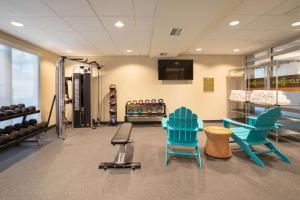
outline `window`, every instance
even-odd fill
[[[6,105],[23,103],[27,106],[39,106],[39,57],[37,55],[3,45],[0,44],[0,71],[1,69],[0,78],[0,105]],[[3,127],[9,124],[21,122],[21,118],[9,121],[5,121],[1,122],[0,127]],[[40,115],[33,115],[29,118],[35,118],[37,119]]]

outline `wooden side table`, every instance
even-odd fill
[[[229,144],[229,139],[231,135],[231,131],[230,129],[218,126],[211,126],[203,128],[205,133],[206,133],[207,139],[205,147],[205,153],[210,156],[218,158],[228,158],[232,156],[232,153],[231,148]]]

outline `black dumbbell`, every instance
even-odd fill
[[[28,121],[24,121],[26,122],[22,122],[21,127],[23,128],[27,128],[29,125]]]
[[[10,125],[6,126],[4,129],[4,133],[6,134],[10,134],[13,130],[14,132],[14,126]]]
[[[44,121],[36,124],[34,125],[40,129],[42,129],[48,127],[48,122]]]
[[[37,120],[35,119],[30,119],[28,122],[28,124],[34,126],[37,122]]]
[[[22,112],[21,111],[19,108],[15,108],[13,111],[14,114],[18,114]]]
[[[18,105],[15,105],[13,104],[9,106],[10,111],[11,110],[15,110],[13,109],[18,108]]]
[[[13,115],[14,113],[14,111],[12,110],[5,110],[4,113],[4,115],[9,116],[9,115]]]
[[[32,134],[34,132],[38,130],[39,130],[39,128],[35,126],[28,126],[27,130],[28,128]]]
[[[0,135],[5,134],[5,133],[4,129],[0,128]]]
[[[0,111],[0,117],[4,117],[5,116],[4,112]]]
[[[18,108],[22,108],[25,107],[25,104],[21,103],[19,105],[18,103]]]
[[[9,106],[1,106],[0,110],[3,112],[4,111],[9,109]]]
[[[30,112],[36,111],[36,107],[35,106],[31,106],[29,107],[28,108]]]
[[[15,131],[19,131],[22,127],[22,124],[21,123],[18,123],[14,124],[14,129]]]
[[[29,111],[29,108],[27,107],[22,107],[21,110],[24,114],[25,113]]]
[[[27,126],[27,128],[23,128],[19,130],[22,131],[23,131],[23,135],[26,135],[31,133],[31,128],[30,130]]]
[[[11,140],[9,136],[7,135],[0,135],[0,145],[6,144],[7,143]]]

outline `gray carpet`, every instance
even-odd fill
[[[132,171],[128,169],[110,170],[104,171],[97,168],[101,161],[113,161],[117,147],[110,146],[110,139],[118,127],[103,127],[95,130],[89,129],[68,129],[69,137],[65,140],[43,136],[48,140],[47,144],[39,149],[34,145],[24,144],[0,153],[0,200],[109,200],[148,200],[165,199],[180,200],[184,199],[223,200],[261,200],[294,200],[299,198],[300,192],[300,166],[299,143],[282,141],[277,146],[292,159],[293,165],[288,165],[281,161],[273,154],[261,156],[266,165],[266,168],[260,168],[256,165],[241,151],[235,149],[233,157],[227,160],[223,160],[208,158],[202,152],[203,168],[199,169],[194,158],[172,158],[166,168],[164,164],[164,157],[165,137],[163,131],[160,127],[135,127],[132,134],[134,155],[133,161],[140,161],[143,169]],[[200,138],[202,151],[205,143],[205,134],[201,133]],[[20,155],[21,149],[29,152]],[[238,148],[234,144],[232,148]]]

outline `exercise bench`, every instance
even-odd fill
[[[114,162],[104,162],[100,163],[99,168],[99,169],[103,169],[105,170],[109,168],[130,168],[133,170],[141,168],[141,163],[139,162],[127,162],[125,161],[126,149],[126,145],[131,142],[130,137],[132,129],[132,124],[130,123],[123,123],[117,131],[116,133],[111,140],[111,144],[114,145],[119,145],[120,147],[115,160]]]

